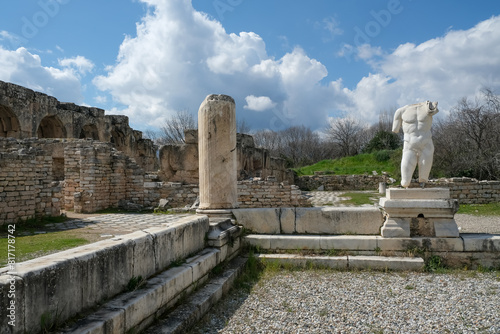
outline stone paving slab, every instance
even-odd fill
[[[306,192],[305,196],[308,198],[308,202],[315,206],[347,206],[340,202],[349,198],[344,196],[341,196],[348,192],[373,193],[375,198],[375,191],[309,191],[311,192]],[[373,205],[367,204],[361,206],[372,206],[377,205],[374,203]]]
[[[180,219],[192,215],[190,214],[135,214],[121,213],[119,214],[105,214],[81,218],[71,219],[64,222],[50,224],[46,225],[47,232],[67,230],[86,228],[91,230],[97,233],[101,232],[116,235],[122,235],[137,231],[155,227],[159,227],[174,223]]]

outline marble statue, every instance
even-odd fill
[[[400,108],[395,112],[392,131],[397,134],[402,126],[404,134],[404,140],[403,153],[401,165],[401,185],[406,188],[410,186],[411,178],[418,163],[419,177],[419,181],[423,187],[428,180],[433,161],[434,146],[432,140],[431,128],[433,115],[438,114],[437,102],[426,101],[421,103],[409,105]]]

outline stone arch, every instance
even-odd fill
[[[95,140],[99,140],[99,134],[97,126],[94,124],[86,124],[81,130],[79,138],[82,139],[86,139],[86,138]]]
[[[0,105],[0,137],[11,137],[18,138],[20,131],[20,126],[19,121],[15,114],[6,106]]]
[[[66,130],[63,124],[60,119],[56,116],[47,116],[42,119],[38,128],[37,133],[38,138],[66,138]]]
[[[125,145],[126,147],[125,140],[125,135],[121,131],[117,129],[113,129],[111,132],[111,140],[110,138],[111,143],[113,143],[116,149],[120,151],[124,151]]]

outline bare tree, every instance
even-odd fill
[[[321,160],[332,158],[332,148],[330,144],[319,136],[319,134],[304,126],[295,126],[278,131],[264,130],[258,131],[253,134],[256,146],[268,149],[273,156],[278,156],[287,159],[290,167],[298,167],[315,163]]]
[[[370,137],[369,132],[366,127],[363,127],[359,121],[351,117],[340,118],[332,119],[326,131],[327,134],[332,143],[338,147],[339,155],[343,157],[355,155],[359,153],[365,144],[369,141]]]
[[[253,134],[254,139],[256,147],[262,147],[268,149],[272,154],[277,156],[283,153],[282,146],[282,139],[279,133],[275,131],[264,129],[266,130],[259,130]]]
[[[500,166],[497,161],[500,154],[500,111],[500,98],[488,89],[484,89],[479,97],[472,101],[464,97],[452,110],[447,120],[438,123],[433,132],[434,140],[436,149],[435,158],[436,167],[447,176],[468,176],[480,179],[500,179]]]
[[[249,134],[251,130],[250,126],[246,123],[245,119],[240,119],[242,120],[237,121],[237,132],[243,134]]]
[[[182,110],[177,112],[169,118],[166,121],[160,130],[155,141],[159,145],[172,144],[185,143],[184,135],[184,131],[190,129],[196,129],[197,125],[193,115],[186,110]]]

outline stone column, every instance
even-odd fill
[[[237,207],[237,170],[235,102],[230,96],[222,95],[208,95],[200,106],[198,116],[198,127],[199,171],[200,203],[198,213],[206,214],[217,216],[231,215],[231,209]]]

